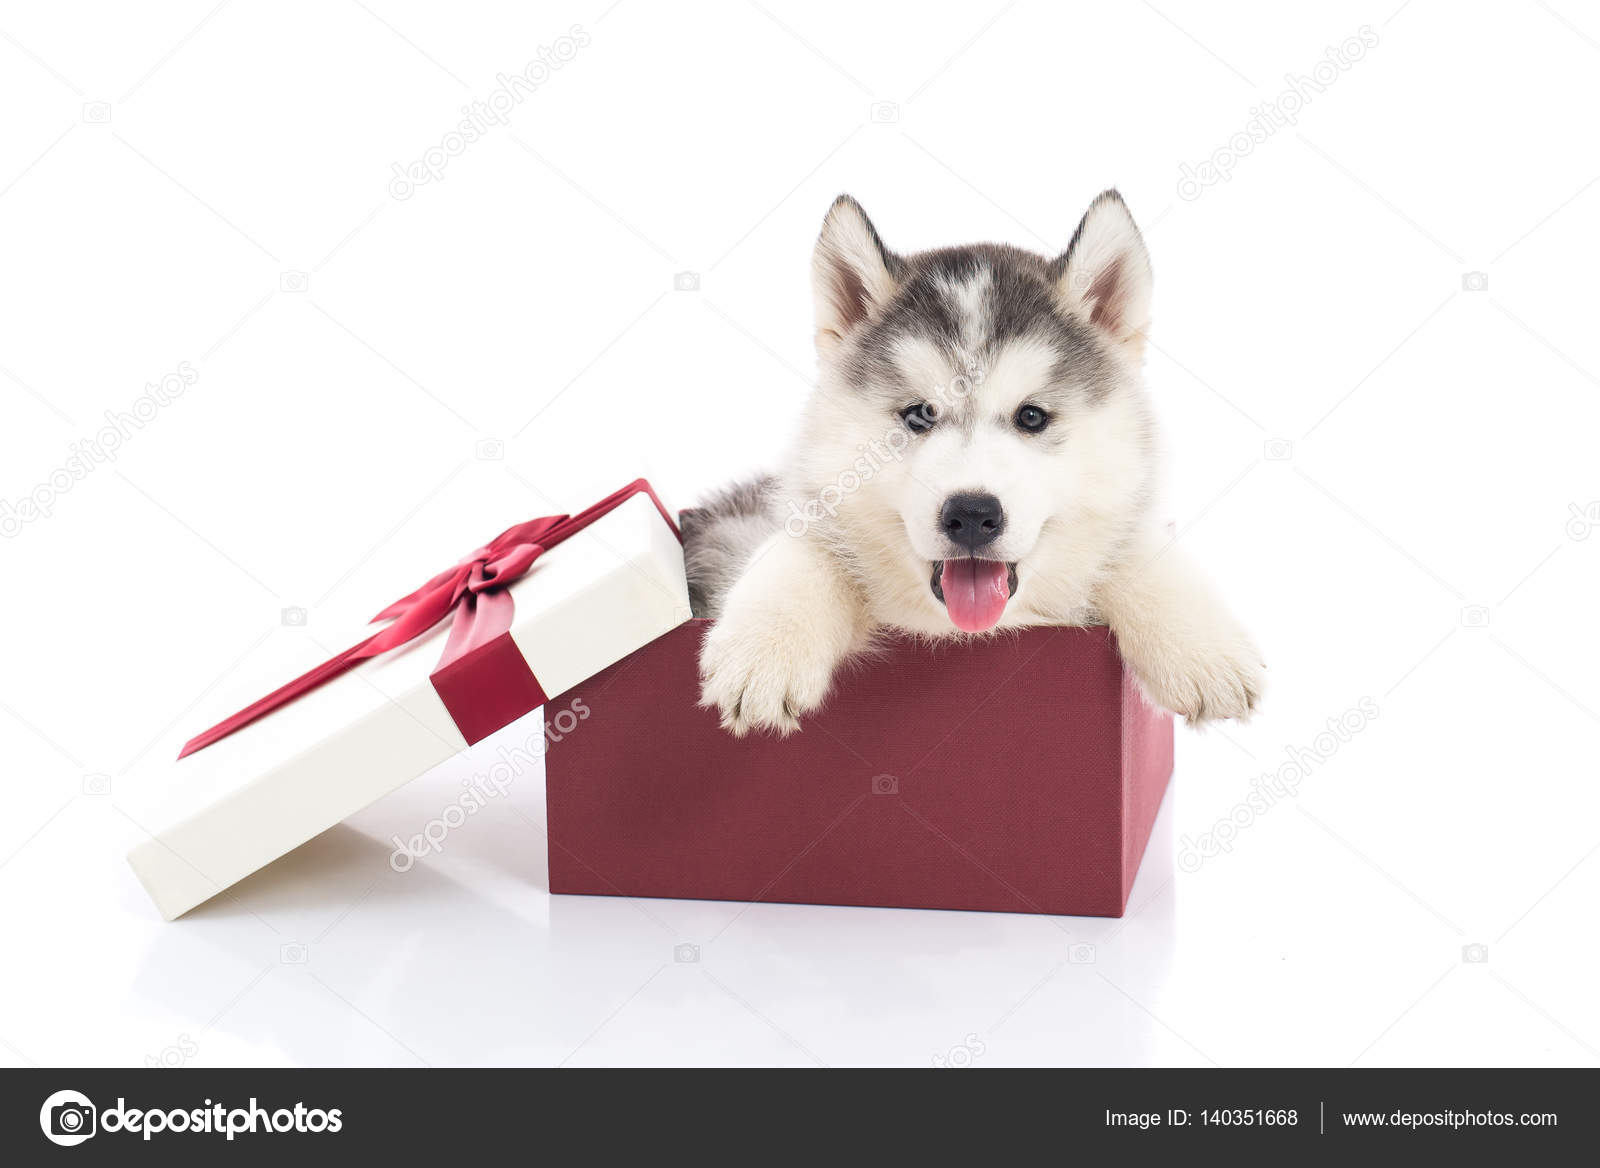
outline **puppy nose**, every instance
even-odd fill
[[[950,496],[941,507],[940,522],[944,533],[955,543],[972,551],[976,551],[995,540],[1004,528],[1004,516],[1000,501],[992,493],[962,492]]]

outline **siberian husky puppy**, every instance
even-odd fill
[[[839,665],[886,630],[949,639],[1032,625],[1105,623],[1151,702],[1195,722],[1249,716],[1263,687],[1259,652],[1151,513],[1159,450],[1141,371],[1151,296],[1151,268],[1139,231],[1118,192],[1096,197],[1063,254],[1050,258],[1007,245],[983,244],[901,255],[889,250],[860,206],[846,195],[832,204],[815,249],[812,274],[820,377],[787,460],[776,475],[728,489],[685,517],[691,592],[697,615],[718,617],[701,650],[702,704],[717,709],[727,730],[791,732],[824,701]]]

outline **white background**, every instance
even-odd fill
[[[199,380],[0,545],[3,596],[0,1064],[380,1064],[1592,1064],[1600,1060],[1596,628],[1596,306],[1600,10],[1576,3],[1283,5],[790,3],[457,5],[206,1],[158,6],[6,5],[0,17],[0,498],[15,504],[182,361]],[[898,250],[991,238],[1056,252],[1097,190],[1115,184],[1144,226],[1158,276],[1150,383],[1173,446],[1170,513],[1264,646],[1272,674],[1268,709],[1250,726],[1179,736],[1177,773],[1125,920],[548,897],[538,775],[403,877],[388,868],[389,835],[416,831],[473,763],[416,782],[175,924],[161,923],[122,858],[143,833],[127,810],[235,688],[258,691],[348,643],[351,626],[504,522],[582,503],[643,472],[679,501],[772,460],[811,381],[809,250],[830,199],[852,191]],[[577,23],[591,42],[431,183],[393,199],[390,167],[422,157],[477,100]],[[1364,24],[1379,42],[1198,199],[1180,197],[1178,179]],[[1196,872],[1176,859],[1272,771],[1365,697],[1381,714]],[[408,542],[420,519],[459,527],[460,548]]]

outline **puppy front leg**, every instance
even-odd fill
[[[1097,604],[1115,634],[1122,654],[1154,703],[1197,724],[1216,719],[1245,719],[1257,706],[1264,685],[1259,650],[1180,550],[1152,537],[1130,550],[1129,560],[1109,577],[1097,594]]]
[[[836,667],[862,642],[867,624],[862,600],[829,553],[806,538],[778,532],[763,543],[725,599],[722,615],[705,639],[700,656],[701,706],[718,708],[723,727],[739,737],[752,730],[774,730],[785,735],[799,729],[799,718],[819,707],[826,696]]]

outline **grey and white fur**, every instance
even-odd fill
[[[1148,698],[1194,722],[1249,716],[1263,688],[1260,654],[1153,515],[1160,445],[1141,376],[1152,276],[1144,243],[1120,195],[1109,190],[1094,200],[1065,251],[1053,259],[1006,245],[984,244],[899,255],[888,249],[857,202],[844,195],[829,210],[812,261],[820,378],[779,472],[723,491],[684,515],[692,605],[697,615],[716,616],[701,652],[702,704],[717,708],[728,730],[790,732],[826,699],[839,666],[890,629],[935,640],[1040,624],[1107,623]]]

